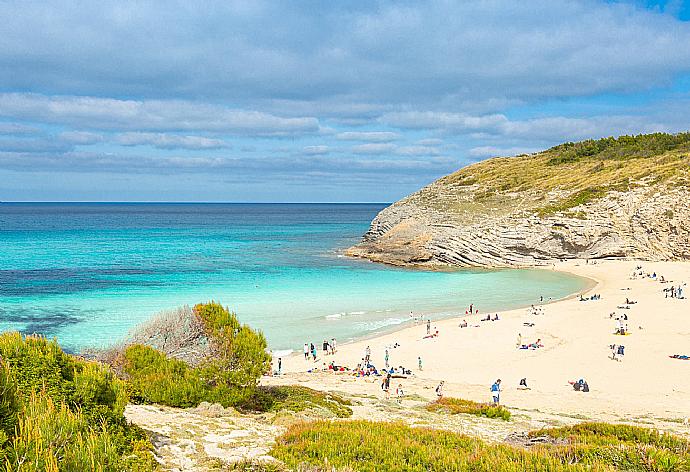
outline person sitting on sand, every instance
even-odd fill
[[[585,392],[589,392],[589,387],[587,383],[584,379],[578,379],[580,380],[574,382],[572,381],[567,382],[572,385],[574,390],[579,391]]]
[[[519,383],[518,390],[531,390],[531,389],[527,384],[527,380],[526,378],[522,378]]]
[[[495,317],[491,320],[494,321],[498,321],[499,319],[499,315],[497,314],[499,313],[495,314]]]
[[[483,318],[479,321],[491,321],[491,319],[490,315],[486,315],[488,316],[485,318]]]
[[[459,326],[461,328],[465,328],[469,325],[468,324],[466,320],[462,320],[462,321]]]

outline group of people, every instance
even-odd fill
[[[303,354],[305,360],[309,360],[310,356],[314,362],[316,362],[318,355],[316,346],[312,343],[305,343],[303,347]],[[337,351],[337,347],[336,340],[337,339],[333,338],[329,341],[325,339],[322,344],[322,349],[324,356],[329,355],[334,355]]]

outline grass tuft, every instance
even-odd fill
[[[467,414],[491,418],[499,418],[507,421],[511,419],[511,414],[509,410],[503,406],[483,403],[478,403],[473,401],[448,397],[443,397],[430,404],[426,407],[428,411],[451,414]]]

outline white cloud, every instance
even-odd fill
[[[539,149],[518,147],[509,147],[505,148],[492,146],[478,146],[480,147],[475,147],[469,150],[469,155],[473,157],[478,157],[482,158],[491,157],[510,157],[521,154],[528,154],[536,151]]]
[[[323,145],[317,145],[313,146],[307,146],[303,148],[303,153],[306,155],[323,155],[328,154],[329,150],[329,146]]]
[[[441,154],[437,148],[429,146],[400,146],[395,149],[395,153],[399,155],[412,156],[433,156]]]
[[[336,138],[340,140],[372,142],[389,142],[394,141],[400,138],[400,134],[393,132],[370,131],[368,132],[342,132],[337,134]]]
[[[318,119],[309,117],[297,118],[285,118],[257,111],[232,109],[217,105],[175,100],[129,100],[76,96],[49,96],[25,93],[0,93],[0,116],[87,128],[107,130],[185,131],[196,130],[223,132],[236,134],[278,136],[318,133],[319,129]]]
[[[177,135],[161,133],[127,132],[117,135],[115,139],[117,143],[127,146],[148,145],[161,149],[175,149],[204,150],[226,148],[230,146],[223,140],[199,136]]]
[[[389,153],[393,152],[396,148],[396,146],[392,144],[386,143],[370,143],[368,144],[364,144],[353,146],[350,150],[355,154],[366,154],[377,155]]]
[[[81,131],[67,131],[59,134],[58,136],[62,141],[74,144],[81,145],[89,145],[98,143],[103,141],[103,137],[101,134],[89,132]]]

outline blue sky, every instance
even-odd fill
[[[512,1],[452,2],[448,1],[276,2],[227,0],[220,2],[0,2],[0,201],[393,201],[464,165],[486,158],[540,150],[565,141],[621,134],[690,130],[690,1]]]

